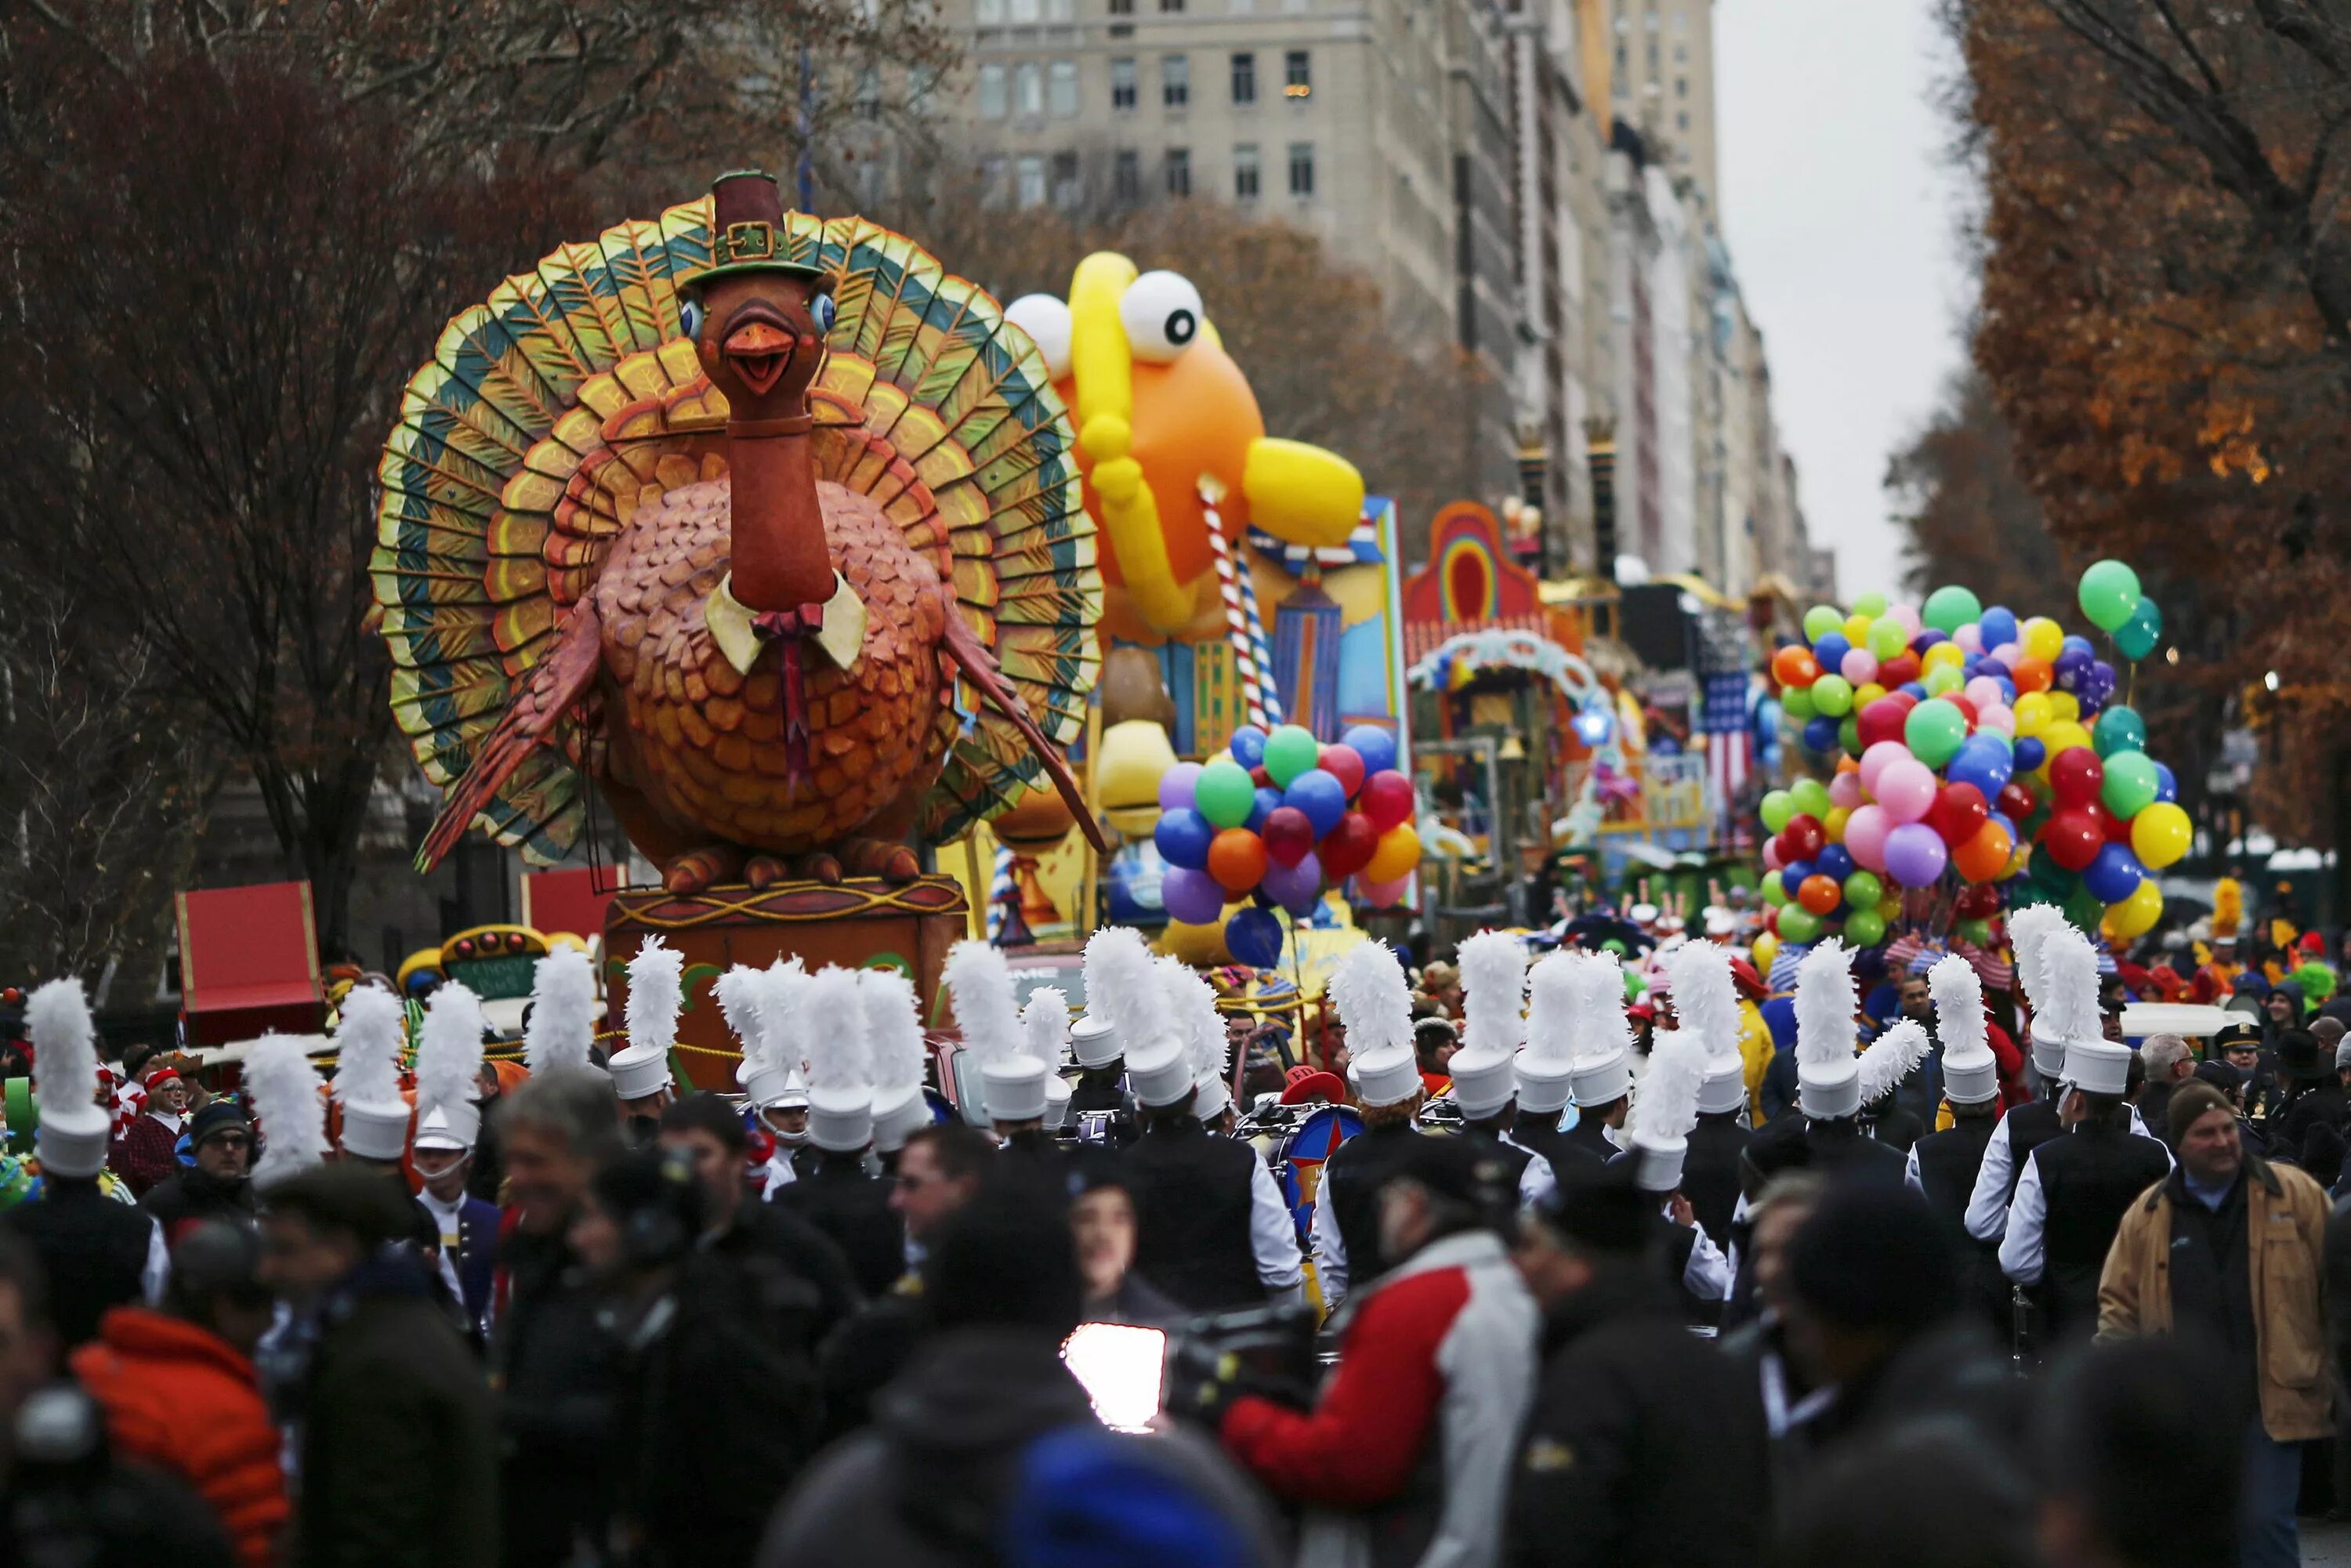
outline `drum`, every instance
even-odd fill
[[[1351,1106],[1324,1104],[1309,1113],[1284,1139],[1279,1155],[1278,1175],[1285,1204],[1290,1207],[1302,1245],[1309,1245],[1313,1205],[1323,1164],[1340,1145],[1364,1130],[1360,1113]]]

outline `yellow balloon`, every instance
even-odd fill
[[[1846,825],[1851,816],[1850,810],[1843,807],[1833,807],[1822,820],[1823,833],[1830,843],[1840,843],[1844,841]]]
[[[2077,722],[2081,716],[2078,700],[2073,693],[2056,690],[2045,694],[2054,720],[2064,722]]]
[[[2162,894],[2152,879],[2144,879],[2127,899],[2107,906],[2102,925],[2109,927],[2115,936],[2126,939],[2141,936],[2152,928],[2160,915],[2164,905]]]
[[[2021,628],[2020,642],[2023,653],[2029,656],[2053,663],[2063,649],[2064,633],[2058,622],[2046,617],[2033,617],[2027,620]]]
[[[1759,975],[1768,976],[1779,946],[1778,936],[1766,930],[1756,936],[1750,947],[1751,961]]]
[[[2186,853],[2193,840],[2193,824],[2185,810],[2175,803],[2159,801],[2146,806],[2129,821],[2132,850],[2146,869],[2154,870],[2172,865]]]
[[[2052,720],[2049,698],[2045,693],[2035,692],[2020,695],[2012,707],[2018,737],[2032,737],[2041,735]]]
[[[1868,635],[1874,618],[1857,613],[1847,617],[1844,625],[1844,630],[1850,643],[1855,647],[1866,648],[1868,644]]]
[[[1407,875],[1418,867],[1421,845],[1412,822],[1399,822],[1383,834],[1377,841],[1372,857],[1360,874],[1372,883],[1385,883]]]
[[[2092,746],[2089,735],[2078,723],[2068,721],[2053,721],[2043,731],[2041,737],[2051,759],[2066,750]]]
[[[1921,658],[1922,670],[1929,672],[1945,667],[1956,669],[1963,667],[1966,656],[1964,652],[1956,643],[1945,642],[1930,645]]]
[[[1887,688],[1873,680],[1857,686],[1855,691],[1852,707],[1855,713],[1886,695]]]

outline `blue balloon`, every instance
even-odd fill
[[[1816,871],[1815,862],[1809,861],[1797,861],[1783,868],[1781,874],[1783,890],[1791,899],[1795,898],[1803,881]]]
[[[2066,634],[2062,638],[2060,659],[2068,652],[2077,651],[2084,655],[2095,658],[2095,648],[2089,639],[2078,634]]]
[[[1995,810],[1989,813],[1989,821],[2000,824],[2008,834],[2012,843],[2020,840],[2021,835],[2016,824],[2011,818],[2004,813]]]
[[[1344,731],[1340,742],[1354,749],[1363,760],[1366,775],[1394,768],[1396,765],[1397,748],[1395,736],[1389,730],[1375,725],[1356,725]]]
[[[1293,779],[1282,797],[1282,802],[1307,814],[1317,840],[1333,830],[1346,811],[1344,788],[1335,776],[1319,768],[1308,769]]]
[[[2020,737],[2015,741],[2013,758],[2015,769],[2026,772],[2037,771],[2047,758],[2045,744],[2037,737]]]
[[[2058,654],[2052,666],[2061,688],[2073,691],[2095,662],[2094,652],[2085,644],[2076,647],[2068,645]]]
[[[2157,787],[2156,800],[2163,802],[2177,802],[2178,789],[2176,776],[2168,766],[2158,762],[2154,765],[2157,778]]]
[[[2004,672],[1994,676],[2001,691],[2003,705],[2012,708],[2018,696],[2018,690],[2012,678]]]
[[[1922,683],[1916,680],[1903,683],[1897,689],[1910,695],[1915,699],[1922,702],[1928,699],[1929,695]]]
[[[1980,791],[1987,802],[1995,799],[2012,773],[2012,765],[2007,753],[1997,743],[1971,737],[1947,763],[1946,775],[1950,783],[1970,783]]]
[[[1270,967],[1279,960],[1282,938],[1280,924],[1275,916],[1259,907],[1246,907],[1234,914],[1225,924],[1225,945],[1236,961],[1255,967]]]
[[[1205,870],[1209,845],[1217,831],[1197,810],[1187,808],[1162,813],[1154,831],[1154,841],[1162,858],[1171,865],[1194,871]]]
[[[1813,653],[1823,671],[1833,673],[1837,672],[1844,656],[1852,650],[1852,642],[1841,632],[1832,632],[1825,634],[1813,644]]]
[[[1265,747],[1268,737],[1265,731],[1254,725],[1244,725],[1236,730],[1228,744],[1231,756],[1244,768],[1253,769],[1262,763]]]
[[[1243,826],[1252,831],[1258,831],[1262,825],[1268,814],[1283,803],[1283,793],[1268,786],[1259,786],[1255,790],[1255,803]]]
[[[2013,612],[2003,606],[1993,606],[1984,610],[1979,619],[1980,640],[1987,653],[2003,644],[2016,643],[2020,631],[2019,623]]]
[[[1912,652],[1922,654],[1928,649],[1939,643],[1950,640],[1947,633],[1938,629],[1929,627],[1923,629],[1911,641],[1909,645]]]
[[[2137,890],[2146,874],[2143,867],[2130,850],[2123,843],[2110,841],[2102,846],[2090,864],[2082,873],[2084,886],[2101,902],[2111,904],[2127,899]]]
[[[1856,869],[1856,862],[1843,844],[1830,844],[1823,847],[1816,861],[1818,873],[1831,876],[1841,883]]]
[[[1840,742],[1839,720],[1822,714],[1808,720],[1802,732],[1802,743],[1810,750],[1816,753],[1826,753],[1837,747]]]

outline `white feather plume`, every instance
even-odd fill
[[[757,971],[754,1013],[755,1044],[747,1045],[747,1057],[754,1067],[771,1064],[783,1067],[787,1071],[804,1071],[806,1030],[801,1026],[806,1014],[807,974],[799,956],[778,957],[766,970]]]
[[[1163,956],[1155,962],[1166,1008],[1164,1017],[1184,1045],[1195,1077],[1223,1075],[1227,1063],[1226,1032],[1222,1016],[1217,1009],[1214,988],[1196,971],[1174,956]]]
[[[829,964],[806,979],[804,1000],[810,1017],[823,1020],[823,1028],[808,1030],[806,1044],[809,1064],[808,1081],[810,1092],[870,1090],[872,1080],[863,1009],[856,971]]]
[[[1709,941],[1684,944],[1663,960],[1680,1033],[1689,1035],[1699,1043],[1710,1071],[1724,1058],[1739,1058],[1740,1021],[1737,995],[1728,950]]]
[[[1462,1050],[1483,1057],[1513,1054],[1525,1038],[1526,1028],[1523,1015],[1527,967],[1524,944],[1515,934],[1490,930],[1466,938],[1458,946],[1458,965],[1462,981],[1464,1015]]]
[[[730,1030],[736,1035],[747,1058],[754,1057],[760,1045],[759,1012],[767,998],[766,970],[737,963],[720,975],[714,984],[714,991],[720,1011]]]
[[[1111,1024],[1120,1050],[1138,1050],[1156,1034],[1163,1023],[1161,990],[1155,977],[1153,956],[1142,935],[1131,927],[1113,925],[1100,928],[1088,940],[1084,948],[1083,971],[1087,1011]]]
[[[905,977],[893,970],[866,968],[858,972],[860,994],[868,1035],[873,1083],[879,1096],[919,1086],[923,1082],[928,1052],[914,987]]]
[[[1677,1030],[1658,1035],[1629,1116],[1633,1136],[1641,1143],[1667,1146],[1686,1137],[1696,1124],[1699,1092],[1707,1068],[1705,1050],[1698,1040]]]
[[[1970,963],[1958,954],[1949,954],[1938,960],[1928,970],[1928,987],[1936,1012],[1938,1030],[1947,1064],[1977,1064],[1991,1055],[1980,977]]]
[[[382,1104],[400,1098],[397,1059],[405,1037],[405,1016],[402,1002],[381,985],[355,986],[344,998],[336,1038],[339,1063],[333,1082],[333,1094],[339,1103]]]
[[[965,940],[951,946],[943,970],[943,980],[950,993],[963,1042],[982,1065],[1005,1061],[1020,1053],[1024,1040],[1014,998],[1014,984],[1002,952],[984,941]]]
[[[1866,1106],[1887,1094],[1925,1061],[1933,1044],[1923,1025],[1905,1018],[1888,1028],[1861,1053],[1858,1069],[1860,1102]]]
[[[325,1103],[319,1093],[319,1078],[298,1040],[272,1032],[264,1036],[246,1056],[241,1071],[243,1087],[263,1150],[252,1175],[256,1186],[265,1186],[321,1161],[327,1150]]]
[[[683,1007],[683,954],[656,936],[651,936],[629,961],[625,1021],[631,1048],[652,1048],[666,1054],[676,1045],[678,1021]]]
[[[1567,1026],[1575,1061],[1600,1061],[1620,1052],[1630,1053],[1633,1040],[1625,1002],[1625,982],[1621,966],[1611,956],[1578,950],[1556,955],[1569,963],[1568,1011]]]
[[[2095,951],[2086,936],[2069,924],[2052,934],[2043,951],[2043,965],[2048,991],[2040,1013],[2053,1033],[2066,1040],[2096,1040],[2103,1036],[2103,1021],[2098,1000],[2098,969]]]
[[[1574,1058],[1573,998],[1578,969],[1572,951],[1556,951],[1533,965],[1529,977],[1530,998],[1526,1048],[1530,1060],[1554,1071],[1566,1069]]]
[[[1066,1059],[1070,1021],[1066,994],[1057,988],[1041,987],[1032,991],[1021,1013],[1028,1054],[1057,1069]]]
[[[525,1029],[526,1064],[534,1075],[559,1068],[580,1068],[589,1065],[595,1024],[595,981],[592,962],[584,949],[568,947],[550,950],[535,967],[529,1022]]]
[[[420,1118],[434,1108],[465,1104],[475,1092],[483,1057],[484,1014],[478,997],[463,984],[453,981],[443,984],[431,997],[419,1033],[416,1066],[417,1111]]]
[[[1336,965],[1327,983],[1327,992],[1347,1030],[1350,1053],[1359,1061],[1374,1051],[1398,1046],[1410,1050],[1413,1042],[1409,992],[1401,967],[1392,949],[1379,941],[1366,940],[1348,950]]]
[[[2009,929],[2017,975],[2035,1011],[2047,1007],[2046,948],[2050,937],[2069,925],[2061,909],[2052,904],[2034,904],[2017,911],[2009,918]]]
[[[99,1084],[94,1027],[81,980],[71,977],[47,981],[34,990],[26,1001],[26,1026],[34,1051],[35,1089],[40,1106],[51,1111],[78,1106],[94,1108]]]
[[[1823,937],[1799,963],[1794,1007],[1797,1019],[1797,1056],[1799,1066],[1831,1067],[1853,1059],[1855,1036],[1855,986],[1851,971],[1852,953],[1839,937]]]

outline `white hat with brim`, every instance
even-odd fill
[[[1945,1098],[1953,1105],[1974,1105],[1996,1100],[2001,1094],[1997,1059],[1988,1049],[1961,1057],[1947,1052],[1941,1064]]]
[[[1473,1121],[1484,1121],[1499,1114],[1517,1097],[1518,1086],[1513,1052],[1497,1051],[1464,1051],[1457,1053],[1447,1063],[1456,1104],[1463,1116]]]
[[[1637,1166],[1636,1184],[1645,1191],[1660,1194],[1670,1193],[1680,1186],[1687,1147],[1686,1137],[1651,1142],[1636,1135],[1634,1144]]]
[[[871,1142],[876,1150],[884,1154],[899,1151],[914,1133],[935,1123],[928,1101],[919,1084],[886,1099],[877,1098],[871,1106]]]
[[[1140,1103],[1147,1107],[1162,1108],[1177,1104],[1196,1087],[1189,1052],[1171,1035],[1164,1035],[1139,1051],[1128,1054],[1126,1068],[1129,1088]]]
[[[459,1106],[434,1106],[418,1121],[413,1146],[417,1149],[436,1149],[447,1151],[471,1151],[477,1144],[480,1121],[478,1105],[469,1103]]]
[[[93,1103],[42,1110],[34,1141],[43,1171],[66,1178],[90,1178],[99,1176],[107,1163],[112,1120],[107,1110]]]
[[[1081,1067],[1091,1070],[1110,1067],[1118,1061],[1122,1051],[1115,1028],[1107,1020],[1089,1012],[1071,1023],[1069,1039],[1074,1058]]]
[[[2117,1095],[2126,1093],[2129,1066],[2135,1052],[2126,1045],[2097,1038],[2067,1041],[2063,1082],[2088,1093]]]
[[[763,1110],[789,1104],[805,1107],[808,1103],[806,1088],[790,1066],[773,1063],[764,1063],[756,1067],[738,1067],[737,1077],[747,1101],[754,1109]]]
[[[1840,1121],[1857,1115],[1860,1108],[1859,1057],[1853,1056],[1824,1065],[1799,1065],[1799,1110],[1807,1119],[1818,1121]]]
[[[1348,1073],[1364,1105],[1376,1108],[1404,1103],[1424,1089],[1416,1055],[1410,1047],[1397,1045],[1373,1051],[1351,1061]]]
[[[1608,1104],[1626,1095],[1632,1087],[1633,1074],[1628,1053],[1620,1047],[1603,1055],[1575,1059],[1572,1070],[1573,1103],[1579,1107],[1588,1109]]]
[[[1046,1113],[1050,1069],[1042,1060],[1022,1053],[987,1062],[982,1070],[983,1094],[990,1121],[999,1124],[1016,1124],[1040,1119]]]
[[[2042,1020],[2036,1017],[2030,1029],[2031,1058],[2034,1070],[2044,1078],[2056,1078],[2065,1071],[2066,1040],[2049,1030]]]
[[[874,1142],[872,1093],[866,1089],[818,1090],[810,1096],[808,1140],[820,1150],[831,1153],[854,1153]]]
[[[1046,1106],[1042,1121],[1047,1129],[1058,1131],[1066,1127],[1069,1121],[1074,1087],[1063,1077],[1057,1073],[1049,1077],[1046,1085]]]
[[[1569,1065],[1553,1064],[1521,1049],[1513,1063],[1520,1110],[1541,1114],[1555,1113],[1569,1104],[1573,1089],[1573,1073]]]
[[[631,1046],[610,1056],[608,1065],[616,1095],[624,1102],[649,1098],[673,1087],[668,1051],[653,1045]]]
[[[346,1102],[342,1106],[340,1147],[346,1155],[382,1161],[401,1160],[408,1146],[411,1109],[403,1101],[392,1100],[381,1102]]]
[[[1196,1080],[1194,1112],[1196,1117],[1205,1123],[1219,1117],[1234,1105],[1228,1084],[1222,1077],[1216,1075],[1202,1075]]]
[[[1720,1065],[1711,1066],[1701,1081],[1697,1105],[1699,1114],[1717,1114],[1735,1113],[1745,1107],[1747,1093],[1743,1061],[1736,1056],[1723,1058]]]

